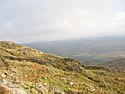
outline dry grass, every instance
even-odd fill
[[[125,90],[125,73],[123,73],[115,71],[116,72],[111,71],[98,67],[94,67],[90,68],[86,67],[86,69],[81,66],[78,61],[75,61],[71,59],[68,59],[53,55],[48,54],[29,48],[13,44],[11,44],[15,46],[8,47],[9,45],[5,43],[5,45],[0,45],[0,57],[4,63],[4,65],[0,65],[7,68],[1,68],[0,70],[0,74],[4,74],[2,73],[6,70],[10,71],[10,73],[15,73],[19,80],[19,84],[25,88],[29,93],[30,94],[35,94],[31,92],[37,92],[35,89],[35,84],[37,83],[41,83],[47,88],[50,86],[55,86],[66,92],[68,92],[68,94],[72,94],[76,92],[79,94],[124,94]],[[8,75],[5,79],[14,83],[14,78]],[[11,59],[4,56],[7,56],[15,58],[17,59]],[[38,64],[38,62],[43,62],[46,64]],[[0,88],[2,93],[4,90],[1,86]],[[31,60],[35,60],[34,62]],[[30,57],[30,61],[29,59]]]

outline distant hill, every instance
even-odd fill
[[[88,38],[84,38],[71,40],[59,41],[48,41],[28,43],[23,44],[23,45],[31,47],[45,52],[49,53],[58,54],[56,55],[71,57],[80,60],[81,62],[82,63],[86,65],[96,65],[104,63],[110,61],[115,60],[120,58],[125,57],[125,36],[111,36],[109,37],[104,37]]]
[[[87,66],[81,65],[81,64],[78,60],[65,57],[59,56],[52,54],[48,54],[41,51],[37,50],[24,46],[12,42],[4,41],[0,41],[0,94],[124,94],[125,90],[125,72],[113,71],[109,68],[102,67],[98,66]]]

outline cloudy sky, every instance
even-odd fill
[[[8,40],[17,42],[21,43],[26,42],[38,41],[43,40],[49,40],[47,41],[53,40],[72,39],[70,38],[88,37],[97,36],[112,35],[125,34],[125,0],[0,0],[0,40]]]

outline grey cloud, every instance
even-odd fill
[[[123,0],[71,0],[3,0],[5,1],[0,1],[0,31],[0,39],[7,39],[14,40],[18,42],[24,42],[38,40],[51,40],[80,37],[85,36],[94,35],[115,34],[120,33],[118,32],[124,33],[125,28],[125,1]],[[57,36],[56,38],[54,37]]]

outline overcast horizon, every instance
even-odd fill
[[[125,35],[125,0],[0,0],[0,40],[7,40],[16,42],[21,43],[37,41],[42,41],[59,40],[70,39],[79,38],[83,37],[83,38],[87,37],[104,36],[121,35]]]

